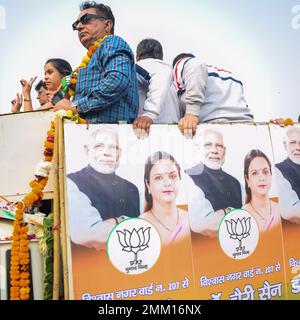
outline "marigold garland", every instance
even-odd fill
[[[293,125],[294,121],[290,118],[286,118],[286,120],[285,118],[283,122],[284,126]]]
[[[10,300],[28,300],[30,297],[30,265],[29,242],[28,227],[23,220],[24,212],[32,206],[36,206],[39,201],[43,199],[44,194],[43,191],[48,181],[48,177],[53,157],[55,126],[55,122],[51,120],[51,125],[50,129],[47,133],[47,138],[44,144],[44,162],[39,163],[35,173],[35,179],[29,182],[31,190],[22,200],[16,203],[15,208],[15,219],[13,223],[13,229],[11,249],[10,278]],[[65,111],[63,110],[55,113],[55,116],[67,117],[76,123],[87,123],[77,115],[74,116],[72,111]]]
[[[62,90],[61,88],[62,92],[63,95],[67,94],[70,96],[74,96],[75,94],[77,80],[79,71],[82,69],[86,68],[90,61],[92,56],[103,41],[107,36],[106,34],[104,37],[99,39],[90,46],[88,50],[86,55],[82,58],[82,61],[80,65],[68,76],[63,78],[61,82]]]

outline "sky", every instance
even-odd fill
[[[278,117],[291,117],[296,120],[300,113],[300,76],[300,1],[284,0],[187,0],[183,1],[173,0],[158,1],[116,0],[103,2],[111,7],[116,19],[115,33],[125,39],[135,53],[137,44],[144,38],[152,37],[160,41],[164,49],[164,60],[170,64],[177,54],[183,52],[191,52],[208,63],[230,71],[243,82],[246,99],[255,116],[255,121],[266,121]],[[79,42],[76,32],[72,31],[71,25],[78,17],[80,0],[26,0],[0,0],[0,114],[10,112],[10,102],[17,92],[21,92],[20,79],[35,76],[42,79],[44,62],[50,58],[63,58],[69,61],[75,70],[86,51]],[[37,98],[34,90],[31,98]],[[38,106],[37,99],[34,105]]]

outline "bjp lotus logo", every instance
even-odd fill
[[[123,229],[123,233],[122,231],[117,231],[119,242],[123,248],[122,247],[122,251],[131,252],[135,253],[134,254],[134,260],[133,262],[137,263],[138,256],[138,252],[142,251],[149,247],[148,245],[150,238],[150,227],[144,228],[142,227],[138,229],[138,231],[134,228],[131,232],[127,229]]]
[[[113,229],[108,238],[107,243],[107,254],[110,261],[116,269],[125,274],[136,275],[146,272],[154,266],[160,256],[161,248],[161,241],[160,236],[156,228],[149,222],[141,218],[129,218],[122,221]]]
[[[250,222],[251,217],[245,218],[245,217],[241,219],[239,218],[236,220],[230,219],[232,220],[225,220],[227,230],[230,235],[230,238],[239,240],[239,247],[241,250],[242,246],[242,239],[247,238],[250,234],[251,225]]]
[[[243,209],[234,209],[225,215],[221,222],[219,226],[219,243],[225,254],[231,258],[239,260],[248,258],[255,250],[259,241],[259,229],[256,221],[251,214]],[[239,241],[239,245],[237,247],[237,240]]]

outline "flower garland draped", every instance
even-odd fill
[[[90,61],[92,56],[103,41],[107,36],[106,34],[104,37],[99,39],[92,44],[89,48],[86,55],[82,58],[82,62],[81,63],[70,75],[65,77],[61,80],[61,84],[62,88],[61,90],[63,95],[69,94],[67,95],[72,96],[76,95],[75,94],[76,85],[77,81],[78,74],[81,69],[86,68]]]
[[[29,244],[28,227],[23,218],[25,211],[29,210],[30,207],[37,205],[39,201],[43,199],[44,194],[43,191],[48,181],[48,177],[52,166],[51,162],[53,158],[55,127],[55,123],[52,119],[50,129],[47,133],[47,137],[44,146],[44,161],[40,162],[37,167],[35,173],[35,179],[29,182],[31,190],[22,200],[17,202],[15,206],[15,219],[13,223],[13,232],[11,250],[10,277],[10,300],[29,300],[30,296],[30,263]],[[55,113],[55,116],[65,117],[77,123],[87,123],[77,115],[73,116],[72,111],[67,111],[61,110]]]

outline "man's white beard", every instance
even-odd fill
[[[203,160],[203,163],[209,168],[213,170],[217,170],[221,169],[224,163],[225,159],[224,158],[217,163],[215,163],[206,159]]]
[[[298,165],[300,165],[300,159],[297,158],[296,160],[293,156],[293,159],[290,155],[289,158],[293,163],[294,163]]]
[[[91,162],[90,164],[93,169],[98,172],[104,174],[110,174],[114,173],[117,167],[118,167],[118,163],[116,163],[113,165],[105,165],[99,164],[95,162]]]

